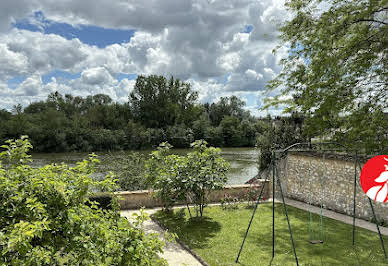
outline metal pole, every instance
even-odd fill
[[[387,259],[387,256],[385,248],[384,243],[379,227],[377,219],[375,213],[373,205],[371,200],[368,196],[368,198],[375,221],[376,225],[380,240],[384,254],[385,259]]]
[[[387,259],[387,256],[385,248],[384,243],[379,227],[376,215],[374,209],[373,204],[370,198],[368,196],[369,203],[372,211],[376,226],[379,236],[381,245],[383,250],[385,259]],[[361,173],[362,168],[360,162],[358,162],[359,168]]]
[[[255,206],[251,216],[251,218],[248,225],[247,229],[244,236],[243,241],[240,248],[236,259],[235,261],[237,264],[240,257],[241,253],[243,249],[244,244],[251,226],[255,213],[259,204],[259,202],[262,196],[266,182],[268,181],[268,177],[266,177],[264,183],[261,188],[258,198],[257,198]]]
[[[276,180],[275,174],[276,156],[275,152],[273,152],[272,155],[272,169],[273,173],[272,184],[272,201],[273,199],[272,206],[272,258],[274,258],[275,254],[275,178]]]
[[[285,201],[281,184],[279,177],[278,175],[277,177],[277,181],[279,188],[282,200],[283,206],[287,221],[289,233],[290,234],[290,238],[294,255],[296,263],[297,266],[299,265],[294,242],[292,232],[291,226],[290,224],[288,215],[286,206]]]
[[[355,225],[356,207],[356,196],[357,178],[357,149],[355,152],[355,157],[354,174],[354,185],[353,202],[353,218],[352,235],[352,244],[354,247],[355,243],[355,232],[356,228]]]

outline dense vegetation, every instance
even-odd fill
[[[112,192],[115,185],[115,179],[114,175],[108,175],[103,181],[97,181],[91,177],[98,161],[94,155],[72,167],[62,164],[57,165],[53,164],[37,168],[33,168],[27,164],[30,160],[27,153],[32,146],[26,138],[13,141],[9,141],[1,147],[5,150],[0,155],[0,265],[164,265],[165,261],[158,257],[158,252],[162,252],[162,244],[156,236],[146,235],[140,228],[146,216],[140,215],[133,226],[126,219],[120,216],[117,201]],[[95,202],[89,199],[93,190],[103,190],[111,193],[111,200],[110,209],[103,209]]]
[[[388,2],[384,0],[343,1],[335,0],[322,1],[318,0],[290,0],[285,3],[291,19],[285,22],[280,29],[281,33],[281,39],[288,48],[288,57],[283,60],[283,71],[270,85],[271,89],[278,88],[282,89],[282,94],[271,100],[270,104],[287,103],[289,110],[301,112],[305,115],[306,132],[311,136],[318,135],[336,140],[354,148],[361,149],[367,153],[384,153],[388,152],[388,55]]]
[[[165,144],[165,146],[159,148],[154,152],[148,156],[138,152],[130,152],[132,153],[123,152],[119,154],[104,155],[104,167],[100,168],[101,172],[105,172],[114,171],[118,179],[118,189],[124,191],[148,189],[153,187],[152,182],[146,182],[147,169],[146,168],[146,161],[151,158],[155,160],[158,156],[160,164],[163,160],[163,164],[167,167],[171,167],[174,171],[169,174],[171,174],[177,171],[190,170],[185,168],[173,168],[174,163],[181,166],[187,158],[181,158],[182,156],[171,155],[165,148],[170,147],[170,144]],[[261,133],[257,135],[257,146],[259,150],[258,166],[261,171],[267,167],[271,160],[272,149],[277,149],[284,148],[296,142],[308,142],[307,136],[303,133],[303,118],[296,114],[293,114],[289,117],[277,117],[273,118],[269,117],[259,120],[257,123]],[[190,171],[185,174],[181,173],[181,177],[190,173]],[[163,167],[160,165],[156,164],[157,167]],[[167,162],[172,164],[168,166]],[[175,198],[175,194],[171,199]],[[167,160],[168,157],[172,160]],[[172,180],[179,182],[179,180]]]
[[[34,147],[34,151],[43,152],[118,150],[119,149],[138,149],[154,147],[166,140],[175,147],[187,147],[196,139],[204,139],[212,145],[217,146],[255,146],[256,135],[261,129],[259,121],[243,109],[245,103],[236,97],[222,98],[216,103],[208,104],[200,104],[197,100],[197,94],[191,89],[189,84],[173,78],[167,79],[162,76],[139,76],[127,103],[116,103],[107,95],[99,94],[85,97],[67,95],[63,96],[57,92],[50,94],[46,100],[32,103],[25,107],[15,106],[11,113],[6,110],[0,110],[0,142],[23,135],[28,135]]]

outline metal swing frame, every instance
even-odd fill
[[[318,151],[325,152],[327,151],[332,152],[345,150],[349,154],[354,154],[354,175],[353,208],[352,239],[352,245],[355,246],[355,234],[356,228],[355,224],[356,214],[356,194],[358,173],[357,169],[361,170],[361,164],[358,159],[358,154],[357,150],[351,150],[342,144],[334,142],[321,142],[317,143],[296,143],[284,149],[278,150],[273,150],[271,159],[272,177],[272,260],[275,256],[275,188],[276,190],[275,184],[277,184],[281,197],[284,213],[286,217],[291,243],[296,265],[299,265],[298,258],[296,251],[292,230],[282,187],[277,166],[277,160],[278,160],[287,155],[288,152],[305,152]],[[247,228],[245,232],[244,237],[235,262],[238,263],[255,214],[263,193],[265,185],[269,179],[268,175],[267,175],[258,196]],[[368,198],[371,210],[372,211],[384,256],[387,260],[387,255],[384,244],[374,209],[372,201],[368,196]],[[335,148],[329,148],[323,149],[320,147],[328,146],[330,145],[339,147],[343,149]],[[308,147],[303,149],[296,149],[300,147]],[[320,149],[312,149],[317,147]]]

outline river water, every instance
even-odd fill
[[[257,166],[258,151],[254,148],[222,148],[222,155],[230,164],[230,169],[228,173],[228,184],[243,184],[258,173]],[[88,158],[88,153],[77,152],[75,153],[36,153],[32,155],[33,163],[34,166],[41,166],[47,164],[63,162],[70,165],[74,165],[78,162]],[[179,154],[181,155],[191,151],[190,149],[171,149],[172,153]],[[103,152],[96,152],[103,164],[104,162],[104,158],[109,153]],[[108,156],[119,156],[123,154],[122,150],[121,152],[110,152]],[[139,152],[145,154],[151,153],[151,150],[138,151]],[[126,151],[123,153],[129,153],[132,151]]]

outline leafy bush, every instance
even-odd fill
[[[204,207],[206,206],[207,194],[210,190],[222,189],[227,181],[226,174],[229,168],[229,164],[221,157],[221,149],[207,146],[207,141],[199,140],[191,144],[193,151],[184,156],[172,155],[168,155],[168,151],[171,146],[167,143],[163,143],[151,154],[151,158],[147,161],[146,166],[147,170],[146,174],[148,182],[153,185],[153,188],[157,189],[157,195],[164,205],[165,209],[169,209],[172,205],[178,201],[185,201],[190,215],[189,203],[194,203],[196,208],[196,214],[202,216]]]
[[[110,171],[114,172],[118,180],[119,190],[124,191],[142,190],[148,188],[145,178],[145,167],[146,155],[137,152],[129,153],[124,153],[124,152],[120,155],[115,154],[113,155],[108,155],[103,159],[105,160],[104,167],[106,169],[101,170],[105,172]]]
[[[87,202],[86,204],[91,207],[93,203],[98,203],[98,207],[104,209],[112,209],[112,196],[110,193],[100,192],[99,193],[95,193],[89,196],[89,199],[92,203]]]
[[[152,152],[149,159],[146,163],[146,174],[147,184],[151,186],[152,188],[157,189],[156,195],[162,202],[166,210],[173,206],[175,202],[183,198],[183,188],[180,183],[179,174],[179,170],[183,165],[182,161],[183,157],[176,155],[168,155],[168,151],[172,146],[166,142],[162,142],[159,146],[156,151]]]
[[[98,161],[93,154],[88,160],[81,161],[74,167],[70,167],[64,164],[56,165],[49,165],[39,168],[33,168],[26,163],[31,161],[27,153],[31,145],[26,137],[15,141],[11,140],[1,147],[6,150],[0,153],[0,264],[5,265],[151,265],[166,264],[156,254],[162,251],[162,243],[153,235],[145,235],[140,228],[144,215],[139,216],[138,220],[133,227],[125,218],[121,217],[118,208],[118,203],[112,192],[115,185],[114,175],[108,175],[104,181],[97,181],[90,177]],[[98,189],[110,192],[112,197],[111,205],[112,211],[98,208],[97,203],[90,200],[91,191]]]

